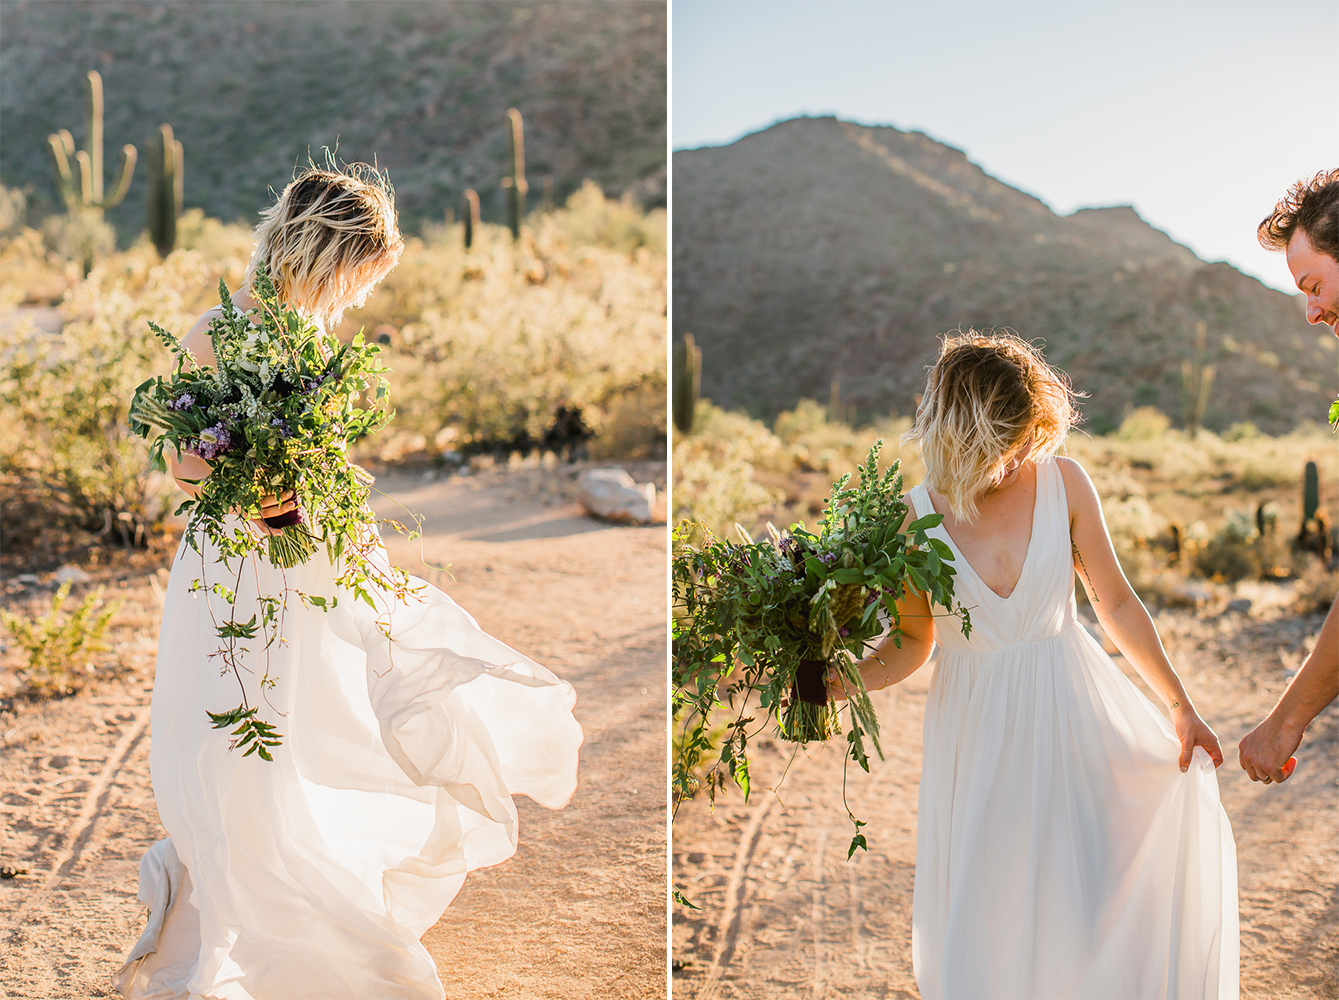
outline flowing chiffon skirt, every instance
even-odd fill
[[[182,541],[167,589],[151,713],[151,772],[159,814],[170,839],[157,844],[142,861],[140,897],[150,908],[149,925],[114,982],[126,997],[249,1000],[440,998],[443,994],[432,959],[418,939],[441,915],[471,870],[502,862],[517,849],[517,814],[511,795],[524,793],[549,808],[563,807],[574,793],[581,731],[572,714],[575,691],[552,673],[488,635],[444,593],[416,579],[418,598],[392,608],[388,594],[377,594],[376,609],[333,587],[335,573],[323,550],[303,565],[283,571],[254,558],[225,569],[207,544],[202,557]],[[258,608],[257,596],[289,593],[280,642],[265,652],[252,640],[240,682],[215,656],[217,622],[246,619]],[[247,700],[284,735],[271,763],[229,748],[226,731],[212,729],[206,714],[238,706],[245,686]],[[189,592],[197,578],[237,590],[235,614],[216,596]],[[303,605],[295,592],[338,599],[331,611]],[[266,655],[274,686],[261,691]]]
[[[941,656],[935,668],[925,717],[913,914],[913,963],[923,1000],[1108,998],[1112,1000],[1234,1000],[1238,995],[1238,926],[1235,846],[1210,757],[1198,747],[1188,772],[1178,770],[1179,745],[1169,721],[1122,673],[1077,620],[1064,482],[1054,461],[1039,463],[1032,540],[1018,585],[1007,599],[988,589],[955,548],[956,597],[973,608],[970,640],[956,630],[940,629]],[[923,486],[911,494],[919,515],[933,510]],[[941,526],[930,533],[953,544]]]

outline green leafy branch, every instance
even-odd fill
[[[227,712],[221,713],[207,712],[214,729],[227,729],[236,726],[231,732],[230,749],[247,748],[242,757],[255,753],[264,760],[273,761],[269,749],[282,743],[282,735],[277,732],[274,726],[257,718],[257,709],[240,706]]]

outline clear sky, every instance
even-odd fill
[[[1293,181],[1339,165],[1339,1],[1326,0],[796,0],[674,0],[672,7],[672,140],[675,150],[722,144],[800,114],[835,114],[843,119],[919,131],[960,149],[989,174],[1037,197],[1062,216],[1082,207],[1124,204],[1208,261],[1225,260],[1274,287],[1296,292],[1281,255],[1259,249],[1253,229]]]

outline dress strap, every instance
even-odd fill
[[[927,483],[923,481],[906,494],[907,501],[912,510],[909,515],[914,519],[922,517],[929,513],[933,512],[933,504],[929,501]]]

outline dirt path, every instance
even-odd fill
[[[451,564],[451,576],[422,566],[419,543],[391,542],[393,559],[451,593],[489,631],[573,681],[579,696],[577,715],[585,730],[580,787],[568,809],[553,813],[520,798],[521,842],[517,856],[501,866],[475,873],[425,942],[436,959],[448,998],[541,997],[643,998],[665,994],[665,889],[664,758],[665,678],[665,527],[615,527],[590,520],[571,502],[573,478],[562,471],[529,470],[439,481],[402,477],[378,483],[406,506],[427,516],[422,553],[430,564]],[[0,882],[0,996],[49,999],[117,996],[108,979],[142,928],[145,909],[136,899],[138,859],[164,833],[158,822],[148,775],[148,709],[162,576],[148,576],[108,588],[127,600],[119,652],[129,671],[122,678],[73,698],[0,716],[0,864],[28,868],[29,874]],[[631,470],[642,481],[664,477],[664,465]],[[383,501],[382,514],[400,516]]]
[[[790,746],[760,742],[753,769],[754,793],[746,806],[735,788],[711,814],[702,800],[684,804],[674,824],[674,880],[702,910],[675,909],[673,944],[675,998],[919,998],[909,952],[922,717],[932,670],[926,667],[896,688],[873,695],[883,729],[886,761],[872,760],[870,775],[855,769],[848,775],[848,799],[857,817],[867,821],[870,851],[845,860],[852,831],[842,806],[842,758],[837,746],[820,746],[792,756]],[[1304,637],[1318,633],[1321,617],[1259,621],[1234,614],[1195,617],[1183,612],[1159,617],[1159,628],[1201,712],[1216,729],[1228,758],[1219,774],[1221,792],[1235,832],[1239,860],[1242,998],[1339,998],[1339,705],[1326,710],[1309,731],[1294,779],[1276,788],[1251,783],[1236,763],[1236,743],[1271,708]]]

